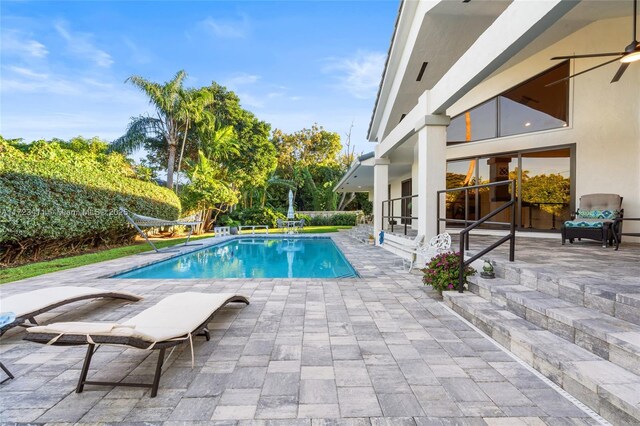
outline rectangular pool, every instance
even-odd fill
[[[241,237],[230,241],[113,276],[113,278],[169,279],[228,278],[350,278],[359,276],[335,244],[330,238],[251,238]]]

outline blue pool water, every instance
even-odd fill
[[[228,242],[147,266],[114,276],[113,278],[144,278],[169,279],[192,278],[338,278],[358,277],[356,272],[335,244],[330,238],[240,238]]]

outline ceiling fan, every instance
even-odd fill
[[[554,60],[575,59],[601,57],[617,56],[615,58],[593,67],[564,78],[548,84],[545,87],[551,86],[604,66],[617,61],[621,63],[616,73],[610,83],[615,83],[620,79],[631,63],[640,61],[640,44],[637,39],[637,0],[633,0],[632,42],[621,52],[612,52],[563,56],[557,56],[550,59]]]

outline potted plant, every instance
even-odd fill
[[[368,238],[369,244],[374,244],[374,238],[373,234],[369,234]]]
[[[233,235],[237,235],[238,233],[238,227],[240,224],[240,222],[233,220],[229,220],[228,224],[226,225],[230,227],[230,234]]]
[[[432,286],[440,295],[444,291],[455,290],[458,286],[459,278],[460,252],[446,252],[439,254],[432,258],[422,271],[424,273],[423,278],[423,284]],[[474,274],[477,271],[468,265],[463,274],[465,288],[467,284],[467,277]]]

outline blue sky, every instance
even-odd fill
[[[188,72],[187,86],[203,86],[215,81],[235,91],[240,97],[243,106],[276,128],[292,132],[317,123],[344,136],[353,121],[352,139],[358,151],[371,151],[374,146],[366,141],[366,134],[398,7],[398,1],[370,1],[224,2],[220,1],[172,2],[167,1],[1,2],[0,134],[7,138],[21,137],[27,140],[56,137],[95,136],[110,140],[122,135],[131,116],[152,112],[145,97],[132,86],[123,83],[128,76],[137,75],[159,82],[168,81],[180,68]]]

